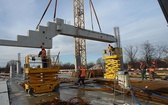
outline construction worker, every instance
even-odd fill
[[[39,52],[38,56],[41,57],[42,63],[42,68],[47,68],[47,63],[46,50],[45,51],[44,47],[40,47],[43,49]]]
[[[142,81],[145,79],[147,79],[146,73],[147,69],[147,64],[144,62],[145,63],[141,62],[140,61],[140,65],[141,75]]]
[[[151,66],[149,69],[149,76],[151,80],[154,80],[155,68],[155,66]]]
[[[78,66],[79,72],[79,76],[77,84],[78,82],[78,86],[80,86],[80,81],[82,81],[83,88],[84,86],[85,88],[85,83],[84,82],[86,74],[86,70],[85,69],[84,70],[82,66]]]
[[[109,44],[108,46],[108,50],[110,54],[111,57],[112,54],[114,49],[112,48],[114,47]]]
[[[149,69],[149,73],[150,79],[152,79],[153,81],[154,77],[156,65],[156,62],[154,61],[153,60],[151,68]]]

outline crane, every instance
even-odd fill
[[[86,53],[86,40],[83,38],[79,38],[75,37],[74,39],[75,45],[75,71],[77,71],[77,67],[80,65],[83,65],[86,70],[87,66]],[[84,0],[73,0],[74,16],[74,26],[78,28],[85,29],[85,25],[84,14]],[[79,34],[78,29],[76,33],[77,35]]]

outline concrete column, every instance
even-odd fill
[[[21,72],[21,64],[20,59],[21,55],[22,54],[18,53],[18,60],[16,65],[17,73],[18,74],[22,73]]]
[[[114,27],[114,33],[117,40],[116,42],[116,46],[118,49],[117,48],[118,52],[117,50],[118,54],[118,55],[122,55],[122,57],[120,59],[120,63],[121,65],[120,66],[121,70],[124,70],[123,61],[123,56],[121,44],[120,39],[120,32],[119,27]]]
[[[14,72],[13,65],[10,65],[10,78],[13,78],[14,76]]]
[[[17,74],[20,74],[21,72],[21,65],[20,61],[18,61],[16,66],[17,68]]]
[[[26,80],[26,77],[25,70],[23,70],[23,80]]]

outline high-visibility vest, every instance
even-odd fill
[[[81,69],[81,77],[85,77],[86,75],[86,71],[83,69]]]
[[[154,72],[155,69],[154,68],[150,68],[149,70],[150,72]]]

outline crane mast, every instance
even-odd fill
[[[85,69],[87,68],[86,53],[86,40],[82,38],[78,38],[76,37],[74,38],[75,44],[75,71],[77,71],[77,67],[80,65],[83,65]],[[84,14],[84,0],[73,0],[74,14],[74,26],[78,28],[76,33],[77,35],[79,34],[78,30],[79,28],[84,29],[85,29],[85,25]]]

